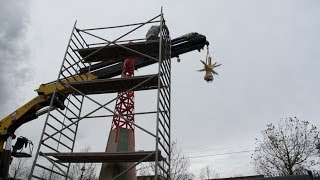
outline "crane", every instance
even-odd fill
[[[20,157],[29,157],[32,155],[25,153],[17,153],[18,150],[31,143],[27,138],[19,137],[16,144],[13,146],[13,150],[11,150],[11,142],[15,137],[15,131],[24,124],[36,119],[42,115],[57,108],[61,109],[65,109],[64,102],[65,98],[71,93],[71,90],[62,84],[68,82],[78,82],[99,79],[111,78],[120,75],[122,71],[122,63],[123,59],[115,59],[110,62],[103,62],[92,65],[90,68],[83,68],[78,71],[80,71],[79,75],[72,76],[60,82],[52,82],[40,85],[38,89],[34,90],[39,94],[34,98],[7,116],[0,120],[0,148],[0,155],[1,159],[0,172],[0,179],[2,179],[8,172],[9,165],[11,160],[11,156]],[[205,46],[209,46],[209,42],[207,41],[205,36],[198,33],[193,32],[171,40],[171,58],[177,58],[180,62],[179,55],[196,50],[200,51]],[[138,58],[133,62],[135,63],[134,67],[137,69],[145,67],[155,63],[153,60],[146,58]],[[55,90],[60,94],[53,99],[54,108],[52,109],[47,108],[50,104],[53,94]],[[127,46],[131,46],[130,42]]]

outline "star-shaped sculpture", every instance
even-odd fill
[[[213,74],[218,75],[218,73],[213,69],[215,68],[221,65],[222,64],[217,64],[217,63],[216,61],[213,65],[212,63],[210,55],[207,59],[207,63],[201,60],[199,60],[203,63],[204,67],[203,69],[197,70],[201,72],[204,71],[205,71],[204,81],[205,79],[208,83],[209,82],[213,81]]]

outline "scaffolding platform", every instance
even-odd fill
[[[69,85],[86,95],[93,94],[114,93],[127,91],[131,89],[134,91],[149,90],[158,88],[158,78],[159,78],[157,74],[152,74],[154,75],[147,75],[139,76],[127,77],[108,79],[102,79],[80,82],[75,82],[69,83]],[[76,91],[73,91],[73,94],[78,95],[80,94]]]
[[[56,158],[58,163],[86,163],[90,162],[95,163],[109,163],[130,162],[140,162],[138,161],[147,162],[155,161],[156,156],[155,155],[155,151],[138,151],[136,152],[118,152],[114,153],[100,152],[80,152],[74,153],[76,152],[70,153],[43,153],[42,155]],[[164,158],[161,154],[161,152],[158,152],[158,160],[163,160]]]
[[[120,61],[127,57],[133,58],[140,57],[142,56],[134,51],[136,51],[140,53],[146,54],[153,57],[157,57],[159,53],[159,40],[151,40],[153,41],[135,42],[136,43],[130,42],[125,44],[113,45],[96,47],[79,49],[76,50],[84,60],[84,62],[102,62],[113,61],[117,60]],[[128,48],[132,50],[134,50],[132,51],[131,51],[125,48]]]
[[[199,44],[195,44],[191,47],[184,44],[190,41],[180,37],[173,46],[162,12],[160,14],[146,21],[132,24],[84,29],[78,28],[76,23],[74,24],[56,81],[51,83],[52,92],[49,96],[50,105],[47,110],[47,115],[36,153],[28,179],[36,178],[43,179],[52,179],[53,175],[60,179],[68,179],[71,163],[103,163],[109,163],[113,164],[124,163],[133,168],[127,170],[119,167],[115,173],[106,168],[101,168],[101,177],[106,173],[112,173],[113,178],[126,174],[130,174],[136,170],[134,166],[138,165],[142,162],[154,162],[155,172],[155,178],[162,176],[170,180],[171,124],[171,60],[172,54],[177,55],[201,48]],[[119,117],[130,122],[129,126],[121,126],[122,121],[118,120],[120,126],[114,128],[138,129],[146,135],[153,137],[147,142],[151,147],[146,151],[135,151],[131,142],[134,136],[130,137],[124,136],[124,140],[130,142],[127,148],[106,149],[107,152],[74,152],[80,121],[89,118],[100,118],[105,117]],[[122,101],[121,96],[133,102],[131,91],[154,90],[156,91],[150,94],[153,98],[149,98],[152,105],[150,111],[144,111],[138,114],[145,115],[155,113],[151,118],[155,124],[154,128],[143,128],[126,117],[114,116],[114,114],[125,114],[117,110],[123,107],[121,102],[117,108],[117,101]],[[134,70],[155,64],[154,68],[141,72],[142,76],[134,76],[120,77],[128,60],[134,60]],[[158,26],[160,30],[156,40],[146,41],[144,34],[150,24]],[[100,110],[114,101],[116,105],[114,112],[108,108],[109,114],[101,114]],[[133,103],[129,102],[125,105],[132,118],[136,113],[129,108],[134,108]],[[110,44],[110,36],[118,34],[118,31],[121,35]],[[107,93],[118,93],[118,96],[100,96]],[[51,177],[42,177],[48,173]],[[172,52],[172,47],[178,53]],[[189,34],[187,38],[193,40]],[[126,26],[126,29],[118,29]],[[141,31],[133,34],[133,31]],[[96,95],[93,99],[90,95]],[[136,173],[132,173],[133,179]]]

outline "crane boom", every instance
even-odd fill
[[[53,109],[41,111],[46,107],[50,105],[51,98],[55,90],[61,95],[52,101],[55,108],[65,109],[63,104],[66,97],[71,93],[70,89],[62,85],[64,82],[78,82],[99,79],[111,78],[121,74],[122,68],[123,58],[115,58],[111,57],[107,61],[103,61],[90,66],[90,68],[83,68],[79,70],[79,75],[71,76],[61,81],[56,85],[57,82],[53,82],[41,85],[36,91],[39,95],[34,98],[9,115],[4,118],[0,122],[0,147],[2,147],[9,136],[13,136],[17,128],[26,123],[37,118],[40,115]],[[190,33],[183,36],[171,40],[171,57],[179,57],[179,55],[196,50],[200,51],[205,45],[209,45],[209,43],[203,35],[196,33]],[[136,69],[148,66],[157,62],[147,57],[139,58],[135,58],[135,67]],[[98,48],[88,48],[86,49],[79,49],[78,53],[84,56],[93,52]],[[1,158],[2,162],[4,158],[4,149],[0,148]],[[95,62],[94,58],[84,60]],[[157,53],[153,57],[157,58]],[[128,46],[133,45],[130,42]],[[143,43],[149,43],[147,41]]]

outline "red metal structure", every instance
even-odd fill
[[[118,95],[115,107],[115,113],[123,115],[121,117],[116,115],[113,116],[112,127],[109,136],[107,146],[105,152],[111,153],[120,152],[135,152],[135,138],[134,127],[132,123],[134,122],[134,91],[128,91],[126,92],[118,92]],[[129,162],[127,163],[103,163],[101,168],[100,175],[100,180],[107,180],[115,178],[119,174],[129,168],[134,166],[135,163]],[[130,58],[126,58],[123,63],[121,77],[125,78],[134,76],[135,65],[134,59]],[[136,169],[132,168],[131,170],[121,176],[115,179],[123,180],[136,180]]]
[[[133,127],[131,122],[134,122],[134,114],[133,116],[134,110],[134,91],[129,91],[127,92],[119,92],[118,94],[118,98],[116,102],[115,109],[115,113],[120,114],[121,114],[129,121],[127,121],[123,119],[119,116],[113,116],[112,126],[112,130],[116,129],[116,137],[115,142],[119,141],[118,140],[119,134],[119,129],[127,129],[134,130],[134,127]],[[123,64],[122,73],[121,77],[127,77],[134,76],[134,59],[130,58],[128,58],[124,60]]]
[[[79,28],[74,24],[56,81],[42,85],[36,90],[39,95],[17,110],[0,121],[0,144],[2,148],[0,152],[2,160],[10,160],[12,138],[17,128],[41,115],[46,114],[45,120],[38,146],[28,179],[52,179],[53,175],[59,179],[72,179],[70,171],[73,163],[102,163],[99,180],[137,180],[136,171],[136,166],[145,162],[154,162],[154,172],[156,180],[161,178],[170,179],[171,165],[170,151],[171,153],[171,58],[177,58],[181,55],[196,50],[200,50],[209,43],[204,36],[197,33],[190,33],[174,39],[171,38],[161,10],[160,14],[144,22],[123,25],[83,29]],[[93,118],[97,119],[104,118],[108,121],[111,113],[112,120],[106,148],[104,152],[76,152],[76,142],[80,121]],[[138,114],[143,115],[153,114],[152,118],[147,116],[155,126],[146,128],[142,127],[134,123],[134,102],[134,91],[143,92],[147,90],[154,90],[151,109],[147,112],[142,108]],[[148,145],[148,151],[135,151],[135,134],[137,130],[152,138],[144,144]],[[160,33],[151,36],[135,37],[132,33],[140,29],[145,33],[145,29],[140,28],[156,24],[154,28]],[[158,65],[149,72],[135,77],[133,71],[153,64]],[[7,178],[10,161],[0,168],[4,175],[0,174],[0,178]],[[109,34],[115,32],[123,35],[111,40],[105,37],[110,35],[104,31],[97,32],[96,30],[110,30]],[[126,27],[127,32],[122,34],[121,27]],[[118,97],[103,96],[110,93]],[[103,143],[97,136],[95,142]],[[108,107],[112,102],[114,109]],[[44,173],[51,177],[42,177]],[[131,33],[132,37],[124,37]]]

